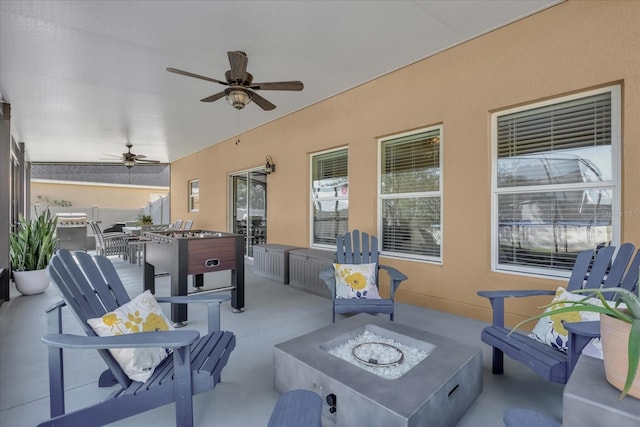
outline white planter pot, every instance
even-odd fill
[[[40,269],[42,270],[24,271],[13,271],[13,277],[18,291],[23,295],[32,295],[42,293],[48,288],[50,281],[47,269]]]

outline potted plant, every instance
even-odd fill
[[[153,220],[151,215],[140,214],[138,218],[138,221],[140,225],[149,225],[153,224]]]
[[[544,317],[565,313],[585,311],[600,313],[600,326],[605,372],[607,381],[617,388],[622,391],[620,399],[628,394],[640,399],[640,375],[638,375],[638,367],[640,360],[640,299],[638,294],[622,288],[604,288],[602,289],[587,289],[575,290],[570,293],[579,294],[590,294],[584,298],[576,301],[568,300],[549,304],[543,307],[546,311],[521,322],[515,326],[514,330],[526,323]],[[606,300],[602,293],[611,293],[618,296],[615,302]],[[561,308],[554,308],[557,304]]]
[[[44,292],[50,283],[46,269],[57,246],[58,239],[56,234],[57,218],[50,213],[49,209],[45,209],[30,221],[20,214],[17,230],[10,235],[10,258],[14,281],[19,292],[25,295],[30,295]]]

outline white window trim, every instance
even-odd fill
[[[338,151],[347,150],[347,161],[350,168],[350,164],[349,151],[348,146],[343,146],[322,151],[311,153],[309,157],[309,202],[309,240],[311,248],[335,250],[335,245],[331,245],[314,243],[314,219],[313,215],[314,209],[314,202],[317,200],[313,198],[312,187],[313,189],[313,158],[316,156]],[[350,187],[349,192],[346,197],[323,198],[322,201],[334,201],[345,200],[349,202]]]
[[[188,212],[199,212],[199,208],[192,208],[192,206],[194,206],[193,200],[197,197],[199,203],[200,193],[199,179],[197,178],[188,181]],[[198,191],[197,196],[192,193],[192,183],[195,183],[193,182],[198,182]]]
[[[540,102],[529,104],[515,108],[492,113],[491,118],[491,191],[492,196],[491,205],[491,268],[493,272],[547,278],[568,278],[572,272],[513,265],[502,265],[498,263],[497,227],[498,193],[503,194],[510,192],[544,191],[547,186],[538,186],[528,189],[518,188],[517,190],[503,189],[498,190],[497,183],[497,127],[498,117],[523,111],[556,104],[607,92],[611,92],[611,140],[613,195],[614,199],[612,203],[612,237],[611,244],[615,246],[619,245],[621,233],[621,166],[621,89],[619,84],[602,88],[586,91],[571,95],[563,96]],[[595,182],[590,182],[590,188],[605,187],[612,187],[609,183],[601,185]],[[558,189],[558,186],[551,185],[547,188]],[[562,187],[570,189],[572,185],[566,185]],[[576,187],[582,187],[582,184],[576,184]]]
[[[440,125],[430,126],[416,130],[401,133],[378,139],[377,150],[377,232],[379,245],[380,255],[388,258],[397,259],[405,259],[441,265],[443,264],[444,244],[444,224],[445,220],[444,213],[443,185],[444,177],[443,171],[444,157],[444,125]],[[440,163],[440,172],[439,189],[436,191],[431,191],[414,193],[390,194],[382,194],[381,187],[381,177],[382,171],[381,158],[382,156],[381,147],[384,142],[412,135],[430,131],[438,128],[440,136],[440,145],[439,149]],[[383,200],[391,198],[397,199],[402,198],[432,197],[440,195],[440,257],[412,254],[407,254],[382,250],[382,215]]]

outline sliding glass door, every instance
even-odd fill
[[[245,256],[253,258],[253,245],[266,243],[267,239],[267,218],[266,214],[267,198],[267,189],[266,176],[263,170],[254,170],[238,173],[232,175],[230,192],[232,199],[230,205],[232,210],[231,215],[230,227],[233,233],[244,235],[245,247]]]

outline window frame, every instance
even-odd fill
[[[609,92],[611,101],[611,180],[601,184],[590,182],[589,188],[612,188],[611,221],[611,245],[618,245],[621,237],[621,208],[622,204],[621,195],[622,180],[621,169],[621,123],[622,119],[621,102],[621,86],[617,84],[595,89],[587,90],[572,94],[560,96],[545,100],[491,113],[490,121],[491,157],[491,271],[499,273],[548,278],[568,278],[572,271],[513,264],[499,264],[498,225],[498,196],[506,194],[520,194],[528,192],[533,193],[547,191],[568,191],[580,189],[584,189],[586,185],[578,183],[498,187],[497,177],[498,167],[498,117],[558,104]]]
[[[404,259],[441,265],[443,264],[444,222],[443,184],[444,180],[443,166],[444,158],[444,124],[437,124],[414,130],[400,133],[378,139],[377,151],[378,156],[377,165],[377,232],[379,243],[380,255],[390,258]],[[439,132],[439,186],[438,190],[415,192],[384,194],[382,192],[382,148],[384,143],[397,139],[430,132],[436,130]],[[439,239],[440,251],[440,256],[436,257],[431,255],[411,254],[391,251],[383,249],[383,210],[384,200],[406,198],[417,198],[419,197],[430,198],[439,197],[440,201],[440,235]]]
[[[188,181],[188,212],[199,212],[199,201],[200,203],[199,196],[200,194],[199,179],[197,178]],[[197,182],[197,186],[198,190],[196,194],[193,191],[194,186],[192,185]],[[193,207],[196,205],[196,201],[197,201],[198,208]]]
[[[318,198],[314,198],[313,193],[313,173],[314,157],[336,152],[345,151],[347,159],[347,188],[349,188],[349,149],[347,145],[335,148],[324,150],[319,152],[311,153],[309,159],[309,200],[310,200],[309,207],[310,208],[309,215],[309,240],[311,248],[326,249],[335,250],[335,243],[331,244],[317,243],[314,240],[314,202],[319,201],[345,201],[347,204],[347,211],[349,208],[349,196],[350,190],[348,191],[346,196]],[[347,214],[347,225],[349,222],[349,218]]]

